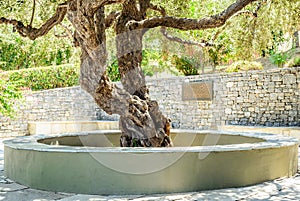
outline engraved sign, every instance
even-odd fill
[[[213,98],[213,82],[211,81],[205,81],[207,82],[202,81],[200,82],[192,82],[184,83],[182,86],[182,99],[183,101],[192,100],[212,100]]]

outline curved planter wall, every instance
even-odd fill
[[[266,134],[221,132],[217,131],[206,131],[176,130],[172,132],[175,147],[169,148],[126,148],[116,147],[120,131],[98,131],[50,136],[37,135],[28,137],[21,137],[16,139],[5,141],[5,175],[17,182],[30,187],[44,190],[79,193],[96,194],[146,194],[197,191],[207,189],[214,189],[231,187],[246,186],[286,176],[291,176],[296,173],[298,156],[298,142],[295,138]]]

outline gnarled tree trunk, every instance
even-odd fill
[[[133,96],[135,104],[130,105],[130,110],[137,105],[139,105],[138,113],[133,114],[131,117],[121,116],[120,121],[120,127],[122,131],[121,142],[121,146],[168,146],[172,145],[169,138],[170,128],[170,120],[165,117],[159,110],[157,102],[153,101],[149,98],[149,93],[141,67],[142,57],[142,41],[145,29],[131,30],[126,26],[129,21],[136,20],[145,20],[146,12],[150,5],[150,1],[140,1],[138,8],[137,6],[137,2],[134,0],[132,1],[128,1],[124,3],[122,12],[116,23],[115,31],[117,35],[116,39],[118,62],[119,70],[121,77],[121,81],[124,88],[129,94]]]
[[[81,64],[81,74],[80,81],[83,88],[93,96],[97,104],[105,111],[109,114],[120,114],[120,128],[122,132],[120,143],[121,146],[140,146],[147,147],[154,146],[156,147],[172,145],[169,135],[170,131],[170,120],[163,116],[159,109],[157,102],[150,100],[146,84],[144,75],[141,68],[142,54],[142,38],[145,30],[129,30],[126,26],[128,21],[133,20],[142,19],[147,9],[147,4],[141,4],[140,10],[135,12],[137,3],[134,1],[126,1],[123,6],[123,10],[116,23],[115,29],[117,34],[116,40],[118,56],[119,69],[123,88],[119,88],[115,84],[111,82],[106,74],[106,61],[107,57],[105,39],[105,31],[106,27],[104,9],[103,7],[98,9],[94,17],[89,16],[88,11],[83,9],[75,4],[70,7],[69,15],[69,19],[73,24],[76,29],[76,40],[82,49]],[[144,12],[140,11],[144,8]]]
[[[33,40],[48,33],[54,26],[62,22],[66,14],[73,25],[75,29],[74,37],[76,45],[80,46],[82,53],[81,58],[80,81],[82,88],[92,95],[99,106],[101,108],[109,114],[120,114],[120,126],[122,133],[120,140],[120,146],[139,146],[148,147],[173,146],[169,137],[170,129],[170,120],[165,117],[160,111],[157,102],[149,99],[149,93],[141,67],[142,55],[142,39],[145,32],[149,29],[161,26],[163,35],[172,40],[187,44],[192,44],[203,46],[203,44],[195,43],[187,41],[168,35],[165,27],[173,28],[183,30],[190,30],[216,28],[224,25],[229,18],[241,14],[244,7],[257,0],[238,0],[227,8],[222,12],[218,14],[200,19],[195,19],[179,18],[168,16],[164,8],[151,4],[151,0],[66,0],[65,3],[59,5],[54,15],[50,18],[39,28],[32,28],[33,15],[30,24],[26,26],[20,21],[14,19],[0,18],[0,24],[12,24],[16,30],[23,36]],[[106,73],[106,62],[107,58],[105,30],[114,24],[115,22],[116,42],[119,68],[123,88],[118,87],[110,81]],[[105,6],[117,3],[121,4],[122,8],[120,12],[113,12],[105,16]],[[146,18],[148,8],[159,12],[161,16],[157,17]],[[248,13],[251,11],[244,11]]]

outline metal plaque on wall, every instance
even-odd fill
[[[182,99],[183,101],[194,100],[207,100],[209,101],[213,99],[213,82],[211,81],[202,81],[198,82],[188,82],[183,84],[182,87]]]

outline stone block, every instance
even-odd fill
[[[250,112],[246,112],[244,113],[245,117],[250,117],[251,115],[251,113]]]
[[[277,74],[276,74],[271,77],[271,78],[273,82],[278,82],[282,81],[282,76],[281,76]]]
[[[50,124],[51,128],[51,134],[56,134],[65,133],[66,131],[66,125],[62,122],[57,122],[59,123]]]
[[[232,113],[232,109],[230,108],[226,108],[225,110],[225,114],[231,114]]]
[[[81,124],[76,122],[72,122],[72,121],[70,122],[66,122],[65,127],[65,132],[80,132],[81,130]]]
[[[295,84],[296,82],[296,76],[293,74],[287,74],[283,76],[283,83],[286,84]]]
[[[232,88],[234,86],[234,82],[228,82],[226,85],[227,88]]]

